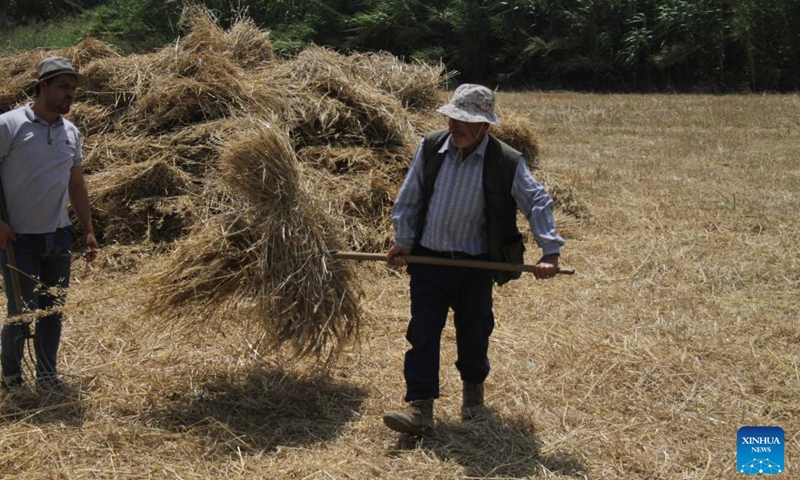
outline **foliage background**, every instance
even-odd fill
[[[291,56],[313,43],[343,51],[386,51],[405,59],[444,62],[448,69],[460,72],[456,80],[516,88],[555,89],[630,92],[680,91],[687,92],[796,91],[800,83],[800,2],[793,0],[320,0],[206,0],[202,2],[216,12],[225,27],[246,13],[259,27],[269,31],[277,54]],[[5,0],[0,8],[6,50],[15,46],[13,32],[65,18],[73,19],[63,42],[74,42],[74,37],[89,35],[117,44],[129,52],[148,51],[180,36],[179,13],[188,0]]]
[[[330,0],[69,0],[6,0],[0,6],[4,47],[54,47],[52,37],[44,36],[51,44],[31,45],[30,40],[19,41],[26,28],[40,30],[43,21],[50,26],[67,17],[74,28],[66,29],[63,42],[74,42],[75,37],[91,35],[118,45],[130,52],[146,52],[180,36],[179,16],[187,3],[203,3],[218,13],[221,24],[227,26],[245,13],[270,34],[277,54],[289,56],[312,44],[331,47],[343,52],[384,50],[405,59],[444,62],[448,69],[460,72],[457,80],[521,88],[632,92],[678,91],[728,92],[733,91],[796,91],[800,85],[800,2],[791,0]]]

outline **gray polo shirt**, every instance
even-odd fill
[[[71,224],[68,213],[69,194],[68,189],[71,169],[82,165],[81,138],[75,125],[61,116],[51,124],[36,116],[30,104],[0,115],[0,176],[4,190],[10,225],[16,234],[31,233],[49,233]]]

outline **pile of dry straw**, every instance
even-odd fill
[[[148,277],[153,295],[149,310],[171,320],[234,317],[264,330],[276,345],[290,345],[296,354],[331,361],[343,346],[356,338],[363,317],[358,305],[359,291],[350,265],[330,259],[330,249],[385,251],[391,241],[389,209],[422,132],[445,125],[432,110],[443,101],[441,89],[448,76],[441,66],[405,63],[387,54],[342,54],[313,46],[289,61],[273,58],[269,37],[246,18],[224,31],[208,11],[194,6],[183,13],[187,36],[151,54],[123,55],[107,44],[89,38],[69,49],[21,53],[0,58],[0,112],[30,101],[26,93],[41,58],[51,55],[66,55],[89,80],[69,115],[84,135],[85,165],[98,233],[106,245],[130,245],[154,242],[171,246]],[[537,143],[532,130],[518,119],[506,116],[496,134],[523,152],[536,169]]]

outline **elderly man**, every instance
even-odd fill
[[[489,133],[490,126],[500,124],[494,110],[494,93],[483,85],[465,84],[456,89],[450,102],[436,110],[449,118],[448,129],[427,134],[420,143],[394,206],[393,215],[395,243],[387,255],[389,266],[404,266],[402,255],[409,254],[438,257],[523,263],[524,244],[516,225],[516,210],[528,219],[533,236],[543,255],[536,265],[534,275],[542,280],[557,274],[559,253],[564,241],[557,233],[552,213],[552,199],[532,176],[521,154]],[[484,412],[484,382],[490,371],[488,355],[489,339],[494,326],[492,299],[493,282],[500,284],[520,276],[518,272],[493,271],[416,263],[406,267],[410,277],[411,316],[406,336],[411,348],[406,352],[404,367],[406,411],[388,412],[383,419],[389,429],[408,434],[423,434],[433,427],[433,402],[439,395],[440,340],[449,309],[453,309],[457,348],[456,367],[463,383],[462,419],[469,420]]]
[[[30,337],[30,318],[15,321],[14,317],[25,312],[50,309],[64,305],[70,275],[73,232],[68,212],[69,201],[83,229],[86,260],[91,261],[96,257],[98,246],[93,230],[88,194],[82,172],[81,138],[76,127],[62,116],[70,110],[77,86],[85,81],[85,77],[77,73],[67,58],[49,57],[40,62],[35,90],[35,98],[32,103],[0,115],[0,176],[6,209],[0,225],[0,253],[9,317],[0,336],[2,367],[2,387],[7,390],[23,385],[21,363],[26,338]],[[63,385],[57,374],[56,361],[61,336],[62,314],[57,311],[36,318],[33,338],[36,357],[36,381],[41,388],[60,389]],[[17,264],[8,266],[10,258]]]

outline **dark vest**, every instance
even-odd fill
[[[517,227],[517,205],[511,193],[512,186],[518,162],[523,155],[490,134],[484,157],[483,170],[483,187],[485,202],[487,238],[490,261],[520,264],[524,262],[523,256],[525,249],[521,234]],[[429,201],[432,197],[436,179],[444,159],[444,153],[438,153],[450,133],[446,130],[428,133],[425,137],[422,155],[423,163],[423,195],[415,244],[419,244],[426,221]],[[493,277],[498,286],[521,276],[521,272],[493,271]]]

